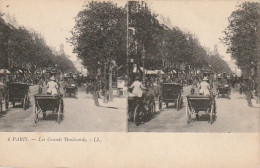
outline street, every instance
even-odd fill
[[[92,95],[86,93],[84,88],[80,88],[78,92],[78,98],[64,98],[64,118],[59,125],[56,121],[57,116],[51,113],[53,112],[47,111],[47,118],[43,121],[41,113],[39,117],[40,119],[38,123],[34,123],[33,114],[33,110],[34,100],[33,95],[37,93],[38,86],[30,86],[30,95],[31,105],[29,109],[23,110],[19,104],[13,108],[10,102],[8,111],[4,110],[0,115],[0,131],[13,132],[55,132],[126,132],[126,99],[122,98],[114,97],[113,102],[105,103],[99,98],[100,107],[96,107],[93,100]]]
[[[136,126],[133,122],[129,122],[128,128],[129,132],[222,132],[226,133],[233,132],[259,132],[260,128],[259,121],[260,117],[260,108],[256,104],[255,100],[252,100],[254,107],[248,107],[245,94],[241,95],[239,93],[238,87],[232,88],[231,95],[231,99],[223,98],[216,98],[216,103],[217,107],[216,114],[216,120],[212,125],[208,123],[209,119],[209,115],[207,115],[203,112],[199,112],[200,116],[198,121],[195,120],[195,114],[192,118],[192,122],[188,124],[187,121],[186,111],[187,97],[186,97],[190,92],[191,86],[184,87],[183,98],[184,101],[182,109],[177,111],[174,107],[170,106],[175,104],[170,104],[168,109],[164,104],[162,112],[158,110],[158,104],[156,104],[157,108],[157,112],[155,116],[149,121],[143,124]]]

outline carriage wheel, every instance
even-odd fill
[[[25,111],[27,107],[28,95],[25,95],[25,96],[23,100],[23,108]]]
[[[142,120],[142,113],[143,113],[140,105],[138,104],[135,109],[134,114],[134,122],[136,126],[140,125],[140,124]]]
[[[231,96],[230,98],[231,94],[229,91],[228,95],[228,99],[231,99]]]
[[[187,122],[188,123],[192,122],[191,121],[191,114],[188,106],[187,104],[186,108]]]
[[[5,109],[7,110],[9,107],[9,102],[7,94],[5,97]]]
[[[151,102],[150,105],[150,114],[152,114],[153,115],[156,111],[155,106],[155,102]]]
[[[39,87],[38,92],[40,95],[42,93],[42,89],[43,88]]]
[[[38,111],[36,105],[34,105],[33,108],[34,117],[34,121],[36,124],[39,120],[38,115]]]
[[[175,105],[176,103],[176,108],[178,112],[179,110],[179,103],[180,101],[178,96],[178,100],[177,98]]]
[[[42,111],[43,115],[43,119],[46,119],[46,110],[44,110]]]
[[[211,107],[210,116],[210,124],[213,124],[215,117],[215,111],[214,113],[215,109],[214,111],[215,107],[214,109],[214,102]]]
[[[64,115],[64,104],[62,99],[61,104],[61,119],[63,119]]]
[[[156,105],[154,100],[152,106],[153,104],[153,112],[155,115],[156,111]]]
[[[2,110],[0,112],[4,111],[3,110],[2,105],[3,107],[2,100],[0,100],[0,104],[1,108],[0,110]]]
[[[161,96],[158,97],[159,106],[159,110],[162,110],[162,103]]]
[[[61,104],[60,102],[59,107],[57,116],[57,120],[58,124],[60,124],[62,112],[61,113],[62,106],[61,108]]]
[[[199,115],[197,111],[196,113],[196,120],[200,119],[199,118]]]
[[[29,109],[30,103],[30,98],[29,95],[26,103],[26,108]]]
[[[129,121],[133,121],[133,114],[132,109],[128,109],[128,119]]]

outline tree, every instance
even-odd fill
[[[133,28],[135,29],[134,40],[130,40],[136,42],[137,54],[131,56],[137,64],[141,64],[141,53],[144,47],[146,51],[145,68],[150,69],[160,69],[164,68],[168,69],[173,65],[177,65],[183,63],[187,63],[199,67],[203,65],[207,65],[207,61],[208,57],[207,53],[203,47],[199,43],[197,39],[190,34],[186,34],[177,27],[172,28],[172,29],[160,23],[157,17],[158,15],[151,12],[146,3],[141,1],[130,1],[128,7],[129,5],[129,27]]]
[[[53,60],[54,64],[58,64],[57,65],[62,72],[77,72],[77,70],[72,62],[72,61],[65,57],[67,56],[64,55],[58,55],[54,57],[53,56]]]
[[[93,1],[84,6],[83,10],[79,12],[76,18],[76,24],[72,32],[72,36],[69,41],[74,47],[73,51],[77,54],[78,58],[82,60],[83,65],[87,66],[88,70],[94,72],[98,70],[98,64],[102,64],[104,68],[103,71],[104,72],[103,81],[105,93],[107,92],[107,86],[109,86],[109,100],[113,101],[112,100],[113,96],[112,87],[112,68],[114,60],[118,65],[126,65],[126,36],[127,32],[126,19],[126,14],[124,9],[111,2],[101,2]]]
[[[160,25],[158,20],[156,19],[157,15],[151,12],[146,3],[144,2],[134,1],[130,1],[128,2],[129,14],[129,27],[133,27],[135,29],[134,40],[136,43],[137,52],[136,54],[131,56],[135,61],[138,64],[142,63],[141,62],[141,55],[143,48],[146,52],[145,57],[146,57],[145,62],[146,62],[145,67],[148,68],[154,68],[159,67],[155,65],[160,61],[160,51],[159,47],[161,46],[157,45],[162,42],[163,29],[162,25]]]
[[[76,69],[71,61],[64,57],[56,56],[50,48],[46,43],[43,37],[39,34],[35,32],[30,31],[23,27],[16,28],[10,24],[5,23],[5,21],[1,17],[0,13],[0,64],[1,68],[8,68],[9,70],[13,70],[19,68],[28,68],[25,66],[29,65],[36,65],[36,67],[42,68],[57,64],[62,67],[62,71],[71,70],[75,72]]]
[[[231,70],[227,63],[223,60],[221,58],[219,55],[220,54],[217,54],[210,56],[209,60],[209,64],[213,67],[212,68],[214,71],[219,73],[224,72],[229,72],[227,73],[231,72]]]
[[[224,30],[225,36],[221,41],[228,46],[227,53],[230,53],[233,59],[235,59],[237,64],[242,70],[244,74],[249,75],[249,72],[252,65],[255,66],[255,72],[257,65],[253,65],[259,61],[259,56],[257,52],[257,39],[259,38],[256,34],[260,31],[258,26],[260,21],[259,20],[260,16],[259,9],[259,2],[245,2],[237,6],[236,10],[232,12],[232,13],[228,19],[229,23],[228,27]]]
[[[82,60],[83,65],[87,66],[88,70],[95,71],[99,62],[104,64],[105,63],[111,63],[112,59],[119,65],[126,65],[126,14],[123,8],[119,7],[115,4],[111,2],[101,2],[93,1],[84,6],[83,10],[79,12],[76,18],[76,24],[72,32],[72,37],[68,40],[74,47],[74,52],[77,53],[78,58]]]

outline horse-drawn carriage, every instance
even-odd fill
[[[60,80],[60,75],[61,75],[59,70],[55,67],[48,67],[45,72],[44,74],[45,78],[45,83],[47,83],[52,76],[54,77],[56,82],[59,84],[61,79]]]
[[[94,76],[85,76],[84,78],[83,76],[83,81],[85,82],[83,82],[86,87],[86,92],[87,94],[93,91],[94,89],[94,87],[96,79]]]
[[[196,115],[196,119],[199,119],[199,111],[203,111],[208,114],[210,115],[210,117],[209,122],[212,124],[214,122],[216,114],[216,108],[215,95],[208,96],[191,94],[187,96],[187,107],[186,105],[187,122],[190,123],[192,119],[193,118],[191,118],[194,113]]]
[[[156,110],[155,101],[155,97],[153,91],[148,89],[144,89],[143,92],[143,96],[141,97],[129,97],[128,100],[128,118],[130,121],[134,121],[135,125],[137,126],[144,122],[155,114]]]
[[[78,96],[76,96],[77,94],[77,90],[78,90],[77,86],[72,84],[73,85],[68,86],[70,85],[65,85],[64,88],[65,93],[65,97],[72,96],[75,98]]]
[[[213,85],[215,73],[211,70],[204,70],[203,73],[203,77],[207,77],[209,81],[209,84],[212,90],[213,86]]]
[[[27,83],[19,82],[9,82],[11,83],[7,83],[7,91],[5,96],[6,108],[7,110],[9,107],[9,102],[12,102],[13,104],[13,108],[15,105],[15,103],[21,103],[22,106],[24,110],[28,109],[30,104],[29,89],[29,85]]]
[[[4,111],[3,110],[3,100],[5,100],[5,99],[7,88],[6,84],[2,83],[0,85],[0,112]]]
[[[6,108],[7,110],[9,106],[9,102],[12,102],[14,108],[16,102],[22,103],[21,104],[24,110],[28,109],[29,107],[30,102],[29,93],[29,85],[27,83],[17,82],[9,82],[11,83],[7,83],[7,91],[5,96]]]
[[[217,98],[221,97],[220,96],[220,95],[224,96],[222,95],[226,95],[229,100],[230,98],[231,92],[231,88],[229,84],[225,84],[223,85],[218,85],[217,89],[218,95],[217,93]]]
[[[226,97],[230,99],[231,91],[231,87],[230,83],[228,83],[227,79],[223,77],[218,77],[218,81],[217,92],[217,98],[219,98],[221,94],[222,98],[225,94],[226,96]]]
[[[74,80],[73,76],[64,76],[63,79],[65,83],[64,88],[63,87],[64,91],[65,97],[72,96],[76,98],[77,93],[78,89],[77,85],[76,87],[76,82]]]
[[[64,108],[63,99],[62,95],[36,95],[34,96],[35,102],[33,111],[34,115],[34,120],[36,124],[39,120],[39,114],[42,113],[44,118],[46,117],[46,113],[47,111],[51,111],[55,114],[57,115],[57,122],[60,123],[60,122],[63,117]]]
[[[182,85],[181,83],[162,83],[162,85],[161,90],[162,88],[161,94],[160,94],[158,99],[159,103],[159,107],[160,111],[162,108],[162,104],[163,102],[165,103],[167,108],[169,103],[175,103],[175,106],[178,111],[182,106],[183,102],[182,91],[183,90]]]

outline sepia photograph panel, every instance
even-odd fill
[[[1,0],[0,17],[0,98],[1,102],[0,125],[0,131],[7,132],[106,132],[238,132],[259,132],[259,46],[259,2],[255,1],[114,1],[61,1]]]
[[[0,0],[0,149],[0,167],[113,167],[224,167],[256,167],[260,164],[259,149],[260,114],[259,93],[260,75],[259,71],[260,45],[260,3],[255,0],[240,1],[236,0],[186,1],[173,0],[165,1],[89,0]]]
[[[1,103],[0,124],[0,131],[7,132],[127,132],[127,83],[127,63],[126,54],[127,34],[126,1],[90,1],[76,0],[66,1],[24,0],[20,1],[12,0],[2,0],[0,4],[0,80],[0,99]]]
[[[254,1],[146,1],[129,1],[127,13],[128,19],[128,53],[129,67],[128,128],[128,132],[220,132],[224,133],[237,132],[259,132],[260,111],[259,96],[259,45],[259,2]]]

